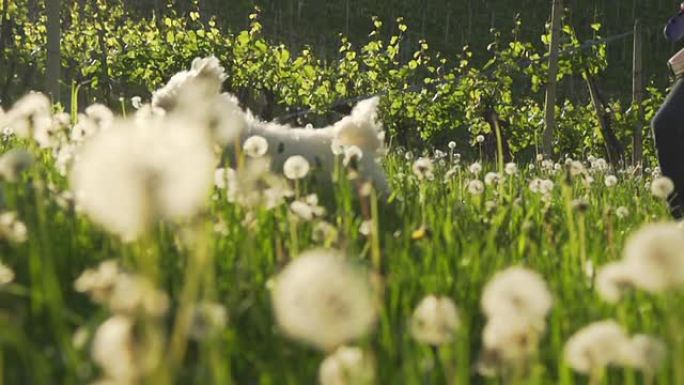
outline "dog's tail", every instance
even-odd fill
[[[379,97],[374,97],[360,102],[355,106],[350,115],[337,122],[334,126],[336,137],[340,144],[347,146],[356,146],[365,152],[375,152],[383,146],[383,140],[384,132],[381,125],[378,121],[378,116],[377,109],[379,102]]]

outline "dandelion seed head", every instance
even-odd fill
[[[449,297],[431,295],[424,298],[418,305],[414,311],[411,320],[411,332],[413,336],[418,342],[430,345],[437,346],[450,342],[454,339],[456,332],[460,325],[457,307]]]
[[[134,315],[143,314],[148,316],[157,317],[164,315],[168,309],[169,303],[167,295],[157,289],[149,279],[141,276],[124,274],[118,277],[110,296],[108,304],[111,310],[116,313],[128,315]]]
[[[629,265],[619,262],[614,262],[603,266],[599,271],[596,278],[596,289],[601,298],[610,303],[615,303],[619,302],[625,289],[631,286],[633,272]]]
[[[629,237],[623,251],[623,262],[634,272],[632,281],[636,287],[654,293],[660,293],[668,289],[684,286],[684,230],[680,229],[675,223],[653,223],[643,227]]]
[[[448,144],[448,146],[450,150],[454,150],[457,146],[456,142],[454,141],[450,141]]]
[[[496,201],[489,200],[484,203],[485,210],[488,212],[491,212],[497,209],[498,205]]]
[[[222,304],[211,302],[201,302],[193,307],[192,312],[192,319],[189,333],[191,337],[196,340],[202,340],[213,336],[222,330],[226,326],[228,318],[226,309]]]
[[[375,364],[368,354],[364,353],[360,348],[343,346],[337,349],[322,362],[319,371],[319,381],[321,385],[370,385],[375,383]]]
[[[339,232],[337,228],[333,225],[327,222],[323,221],[318,221],[314,226],[313,230],[312,237],[314,241],[320,244],[329,245],[333,243],[337,240]]]
[[[29,169],[33,163],[33,156],[28,151],[21,149],[13,149],[3,154],[0,158],[0,177],[4,180],[10,182],[17,182],[19,179],[22,173]]]
[[[163,119],[165,120],[151,120],[144,126],[135,121],[122,121],[115,123],[111,129],[99,132],[80,149],[71,171],[70,179],[77,203],[93,221],[126,240],[134,240],[158,219],[178,220],[193,216],[204,207],[213,183],[215,164],[214,154],[205,136],[191,126],[180,121]]]
[[[310,170],[310,165],[308,161],[304,157],[299,155],[295,155],[287,159],[284,164],[283,168],[284,174],[288,179],[295,180],[302,179],[307,176]]]
[[[115,119],[114,113],[107,107],[102,104],[95,104],[88,106],[85,110],[85,116],[89,119],[94,123],[98,130],[105,129],[109,128]]]
[[[606,187],[610,188],[615,186],[618,182],[618,178],[614,175],[606,175],[604,179],[604,183]]]
[[[674,191],[674,184],[670,178],[666,177],[656,177],[652,182],[650,187],[652,195],[660,199],[666,200]]]
[[[29,93],[16,102],[10,110],[2,116],[3,120],[0,123],[0,127],[7,128],[18,137],[37,141],[40,146],[44,148],[50,146],[48,133],[51,129],[53,124],[50,99],[46,95],[39,93]]]
[[[552,193],[555,186],[554,182],[549,179],[545,179],[541,181],[540,192],[543,194],[550,194]]]
[[[28,237],[28,230],[25,224],[17,216],[17,212],[7,212],[0,213],[0,239],[4,239],[14,243],[25,243]]]
[[[484,313],[490,318],[506,317],[510,315],[518,315],[533,320],[544,320],[552,305],[552,298],[546,283],[538,273],[521,267],[512,267],[496,274],[485,287],[482,296],[481,303]]]
[[[667,356],[667,349],[665,344],[661,339],[646,335],[640,334],[632,337],[628,343],[624,346],[622,355],[625,365],[640,370],[645,373],[649,374],[653,374],[659,370],[663,365]]]
[[[591,161],[591,167],[593,171],[604,172],[608,170],[608,164],[606,160],[602,158],[598,158]]]
[[[575,177],[584,173],[585,173],[585,168],[581,161],[575,161],[571,160],[568,164],[568,168],[569,172],[572,177]]]
[[[142,98],[139,96],[133,96],[131,99],[131,104],[134,109],[138,110],[142,107],[143,103],[142,102]]]
[[[345,148],[344,144],[341,143],[339,139],[336,138],[332,140],[331,145],[331,151],[335,156],[339,156],[344,154],[345,152]]]
[[[474,162],[468,167],[469,172],[475,175],[479,175],[482,171],[482,165],[478,162]]]
[[[74,287],[77,292],[88,294],[93,301],[100,304],[105,303],[109,300],[111,293],[119,278],[122,272],[117,262],[113,260],[102,261],[96,269],[87,269],[75,280]]]
[[[301,219],[306,221],[310,221],[325,214],[325,209],[318,205],[317,195],[313,194],[308,196],[305,200],[298,200],[294,201],[290,204],[290,208],[291,212]]]
[[[662,176],[662,171],[660,167],[657,166],[652,169],[652,170],[646,172],[651,174],[652,178],[654,178],[654,179],[659,177]]]
[[[433,163],[430,159],[425,157],[421,157],[414,162],[412,168],[413,174],[420,180],[432,180],[434,177],[434,167]]]
[[[467,187],[468,192],[473,195],[479,195],[483,194],[485,190],[485,186],[483,182],[479,180],[475,179],[477,180],[472,180],[468,182]]]
[[[511,162],[506,164],[504,170],[507,175],[512,176],[516,175],[518,172],[518,167],[516,163]]]
[[[489,186],[495,186],[499,184],[501,180],[501,176],[498,173],[494,172],[490,172],[485,175],[484,179],[484,183]]]
[[[621,206],[617,208],[615,212],[617,217],[621,219],[622,219],[626,218],[629,214],[629,209],[624,206]]]
[[[13,282],[15,278],[15,274],[13,270],[9,267],[3,263],[0,262],[0,286],[4,286],[9,284]]]
[[[531,323],[527,318],[516,315],[511,315],[506,317],[496,317],[489,319],[483,330],[482,339],[483,346],[488,355],[493,355],[497,358],[499,366],[509,366],[527,359],[537,350],[541,334],[544,330],[543,323]]]
[[[122,316],[114,316],[103,323],[97,330],[94,336],[91,354],[94,362],[100,366],[108,377],[126,383],[134,381],[140,374],[136,369],[135,344],[133,333],[134,325],[133,321],[126,317]]]
[[[554,163],[552,160],[548,159],[545,159],[541,161],[541,169],[547,171],[549,171],[553,169],[554,167]]]
[[[447,157],[448,155],[447,153],[442,151],[438,149],[436,150],[435,151],[435,159],[441,160]]]
[[[621,326],[611,320],[607,320],[590,324],[577,332],[567,340],[565,347],[564,354],[565,359],[569,366],[576,371],[581,373],[588,374],[596,370],[599,370],[608,366],[620,363],[624,346],[628,342],[628,338]]]
[[[293,260],[278,276],[272,292],[272,298],[276,318],[281,328],[286,335],[326,351],[365,336],[374,326],[377,314],[368,276],[346,261],[339,252],[321,249],[306,252]]]
[[[243,145],[243,149],[248,156],[254,158],[258,158],[263,156],[267,153],[268,149],[268,143],[266,139],[261,136],[256,135],[250,137],[245,141]]]

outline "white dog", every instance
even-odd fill
[[[224,144],[238,140],[242,144],[250,137],[259,135],[268,141],[267,157],[271,158],[271,170],[282,174],[285,161],[295,155],[303,156],[317,173],[329,176],[333,173],[340,156],[353,159],[354,166],[362,178],[371,182],[378,191],[385,194],[390,192],[385,173],[378,161],[384,153],[384,132],[377,118],[377,107],[380,99],[376,97],[359,102],[349,115],[330,126],[316,129],[310,128],[293,128],[289,126],[261,121],[248,111],[243,111],[239,106],[237,98],[227,93],[220,94],[221,85],[226,78],[225,71],[215,57],[194,60],[189,71],[183,71],[173,76],[164,87],[154,92],[152,100],[152,109],[161,109],[168,112],[178,108],[186,102],[191,108],[184,109],[184,113],[192,114],[197,119],[204,119],[211,127],[217,138]],[[231,145],[225,147],[230,151]],[[341,155],[342,150],[347,152]]]

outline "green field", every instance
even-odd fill
[[[638,4],[619,6],[614,16],[605,1],[585,8],[577,2],[536,1],[529,24],[514,9],[490,10],[497,1],[463,2],[436,17],[439,7],[416,2],[373,1],[373,9],[353,0],[303,10],[305,1],[241,3],[229,16],[218,1],[46,0],[0,0],[0,384],[129,385],[213,384],[240,385],[684,385],[684,227],[671,216],[668,200],[674,198],[673,182],[660,174],[650,123],[665,98],[665,66],[653,68],[674,46],[660,38],[660,14],[644,13],[641,25]],[[302,21],[323,8],[327,15],[306,27]],[[386,7],[389,21],[365,13]],[[304,45],[309,35],[321,35],[322,45]],[[418,12],[403,19],[396,11],[423,10],[417,25]],[[327,35],[345,24],[346,34]],[[462,19],[478,28],[453,25]]]
[[[460,159],[461,143],[421,160],[401,148],[391,148],[383,162],[393,193],[382,197],[350,176],[340,157],[334,181],[320,201],[324,211],[311,201],[297,210],[291,203],[327,189],[307,176],[295,181],[256,171],[244,157],[236,176],[221,179],[182,220],[156,221],[164,216],[162,188],[180,188],[203,170],[182,171],[195,155],[165,137],[141,138],[144,151],[156,154],[157,184],[142,180],[141,190],[115,190],[141,182],[131,171],[111,164],[147,164],[136,143],[123,146],[140,157],[127,159],[113,145],[111,154],[96,153],[95,172],[102,176],[100,185],[80,187],[105,194],[114,209],[81,205],[66,172],[60,172],[56,148],[76,144],[71,123],[59,126],[59,114],[50,119],[50,140],[40,148],[39,124],[49,111],[37,109],[26,115],[5,115],[27,117],[27,130],[6,136],[3,143],[2,263],[15,273],[3,270],[2,301],[2,378],[6,384],[79,384],[110,376],[129,383],[315,384],[321,361],[342,343],[359,347],[364,353],[332,366],[338,382],[324,383],[431,384],[583,384],[585,376],[575,375],[564,359],[564,344],[573,333],[591,322],[614,318],[629,334],[648,333],[667,341],[668,359],[645,374],[611,359],[611,342],[598,338],[591,348],[607,357],[585,357],[616,364],[604,373],[593,371],[596,384],[678,383],[682,380],[681,301],[676,285],[655,296],[640,290],[627,290],[618,304],[610,304],[597,293],[597,275],[603,265],[621,258],[626,238],[647,224],[670,220],[665,201],[652,195],[651,184],[658,170],[610,170],[603,159],[564,160],[560,163],[539,159],[526,165],[472,164]],[[515,327],[515,316],[526,316],[526,302],[544,301],[544,291],[526,278],[505,283],[493,293],[503,321],[504,350],[491,352],[482,346],[482,331],[488,321],[481,308],[482,290],[497,272],[516,266],[536,271],[547,283],[552,302],[522,334]],[[312,249],[314,254],[333,255],[312,275],[300,274],[305,281],[289,285],[294,297],[283,301],[304,325],[279,327],[273,308],[279,272]],[[415,308],[426,295],[446,296],[458,307],[457,316],[426,305],[422,321],[411,320]],[[657,251],[658,242],[682,242],[666,232],[648,245]],[[273,186],[285,191],[279,200],[266,199]],[[421,343],[412,336],[426,335],[436,346]],[[488,380],[478,374],[486,366],[495,376]],[[181,149],[170,158],[161,149]],[[125,213],[126,203],[139,210]]]

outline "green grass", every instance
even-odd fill
[[[15,211],[28,228],[27,243],[0,242],[1,260],[16,272],[15,282],[0,289],[0,380],[7,384],[85,384],[98,378],[99,370],[90,357],[89,344],[74,346],[72,336],[80,327],[92,333],[111,314],[74,290],[74,280],[87,268],[96,267],[102,260],[117,259],[130,270],[153,269],[160,287],[171,297],[171,309],[163,319],[143,321],[169,342],[175,333],[181,333],[180,347],[164,348],[164,367],[143,383],[296,385],[316,383],[318,366],[325,355],[282,336],[275,323],[270,301],[271,280],[297,252],[320,246],[336,247],[375,273],[382,302],[379,324],[371,336],[359,343],[376,358],[379,384],[446,384],[445,368],[449,368],[449,384],[502,384],[506,381],[482,379],[474,369],[480,350],[480,336],[485,320],[478,305],[482,288],[495,272],[517,264],[537,271],[547,280],[555,301],[540,347],[539,357],[526,384],[585,384],[586,378],[574,375],[563,363],[562,353],[565,340],[585,324],[607,318],[616,318],[630,333],[647,332],[669,339],[667,322],[677,322],[681,297],[658,298],[636,291],[616,306],[603,302],[595,292],[586,262],[596,268],[620,257],[625,238],[645,223],[669,219],[666,204],[650,196],[647,177],[619,175],[620,183],[611,189],[603,186],[603,172],[592,172],[596,182],[587,188],[578,179],[567,185],[565,172],[552,173],[520,165],[521,175],[503,178],[501,188],[488,186],[482,196],[469,195],[464,185],[471,176],[465,169],[446,179],[447,166],[436,166],[434,181],[419,181],[402,155],[390,155],[384,164],[394,189],[389,202],[372,203],[356,197],[355,186],[340,180],[324,219],[338,228],[338,237],[324,244],[313,240],[314,223],[290,220],[286,206],[253,211],[250,225],[245,224],[246,211],[226,201],[225,192],[217,190],[208,209],[190,224],[162,224],[134,244],[124,244],[94,225],[71,204],[61,202],[60,194],[68,189],[66,180],[55,171],[50,155],[34,150],[42,155],[19,183],[3,183],[4,211]],[[462,324],[457,340],[435,351],[412,340],[408,321],[416,304],[426,295],[435,293],[451,297],[459,307]],[[226,329],[202,343],[186,342],[176,322],[200,298],[217,301],[226,306],[229,318]],[[611,369],[603,384],[640,384],[641,376],[628,370]],[[548,203],[527,186],[533,177],[551,178],[556,184]],[[673,378],[673,356],[658,377],[658,384],[679,384],[682,378]],[[377,236],[364,237],[358,229],[364,219],[377,219]],[[570,208],[572,200],[581,198],[590,204],[583,214]],[[192,247],[182,240],[189,228],[197,236]],[[621,220],[614,213],[620,205],[629,209],[629,215]],[[314,183],[303,183],[302,194],[318,191]],[[8,140],[5,150],[18,144]],[[486,172],[497,167],[485,165]],[[213,231],[220,222],[221,232]]]

